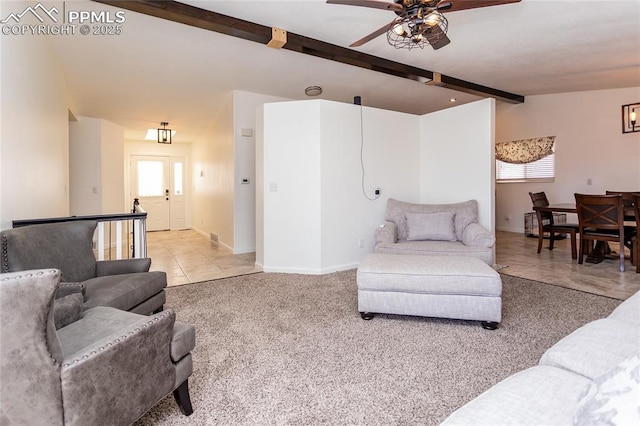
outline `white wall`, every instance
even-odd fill
[[[192,227],[209,238],[211,233],[218,235],[220,244],[229,249],[235,254],[253,252],[256,246],[256,141],[256,110],[266,102],[278,102],[288,99],[241,91],[233,91],[228,94],[225,106],[213,117],[211,126],[203,135],[193,143],[193,194]],[[251,136],[241,136],[241,129],[251,130]],[[249,184],[241,184],[241,178],[249,178]]]
[[[419,192],[419,158],[416,154],[419,149],[419,129],[417,117],[413,115],[349,104],[323,102],[321,112],[321,248],[321,272],[324,273],[356,267],[364,255],[373,251],[375,229],[383,223],[387,199],[391,197],[402,200],[417,201]],[[365,173],[364,195],[362,187],[361,147]],[[373,200],[376,187],[381,189],[380,198]],[[362,125],[362,140],[360,122],[362,113]],[[359,241],[363,240],[363,247],[359,247]]]
[[[499,103],[496,112],[496,142],[555,135],[556,150],[555,159],[556,176],[554,183],[519,183],[497,184],[496,199],[496,216],[497,230],[524,233],[524,213],[532,210],[528,192],[545,191],[551,203],[574,202],[574,193],[603,193],[607,190],[634,191],[640,190],[640,133],[621,134],[621,105],[640,101],[640,87],[534,96],[527,96],[524,104],[515,105]],[[577,221],[574,215],[569,215],[568,221]],[[590,186],[587,182],[588,178],[593,182]]]
[[[487,229],[494,230],[494,200],[495,188],[494,133],[495,99],[486,99],[425,115],[420,119],[421,127],[421,193],[420,203],[449,203],[477,199],[479,207],[479,222]]]
[[[256,110],[265,103],[287,101],[288,99],[247,92],[241,91],[233,91],[233,98],[234,160],[234,180],[233,249],[234,254],[255,252],[256,244],[256,141]],[[242,129],[249,130],[251,135],[246,137],[241,134]],[[240,183],[243,178],[250,179],[248,184]]]
[[[220,244],[232,250],[234,245],[233,217],[234,211],[234,140],[233,117],[233,97],[230,91],[224,99],[225,105],[212,119],[212,123],[209,129],[199,138],[193,142],[192,149],[193,167],[192,172],[193,180],[192,227],[199,232],[208,237],[211,233],[218,235]]]
[[[124,129],[120,126],[102,119],[86,117],[77,117],[77,121],[72,121],[69,126],[69,157],[70,215],[87,215],[121,213],[129,211],[129,207],[123,202],[125,189],[124,184]]]
[[[102,176],[101,159],[101,124],[99,119],[84,117],[77,117],[77,121],[70,122],[69,127],[69,180],[70,184],[69,213],[73,215],[79,215],[100,214],[102,203],[100,189]]]
[[[319,101],[268,104],[264,105],[264,147],[262,151],[264,156],[264,220],[264,249],[256,247],[264,253],[260,256],[264,259],[263,267],[266,272],[277,271],[285,272],[316,273],[321,270],[321,199],[320,114],[321,106]]]
[[[493,159],[495,100],[488,99],[420,117],[401,113],[320,100],[266,104],[257,129],[261,132],[257,140],[257,192],[258,212],[256,261],[267,272],[290,272],[318,274],[356,267],[364,255],[373,251],[375,229],[384,222],[385,203],[390,197],[409,202],[444,203],[476,199],[479,204],[480,223],[493,231],[494,175]],[[361,151],[365,169],[365,195],[362,188]],[[372,200],[374,188],[382,189],[381,198]]]
[[[388,197],[413,200],[419,199],[419,121],[412,115],[320,100],[268,104],[264,106],[262,137],[258,138],[258,163],[263,162],[258,178],[257,199],[262,202],[264,210],[257,215],[258,231],[263,230],[263,239],[258,237],[256,258],[266,271],[294,272],[316,274],[355,267],[361,258],[373,249],[373,234],[376,227],[384,221],[384,211]],[[362,192],[361,147],[365,166],[365,191],[372,198],[375,187],[382,188],[382,196],[376,200],[368,200]],[[364,145],[361,145],[360,120],[362,110],[364,127]],[[357,246],[360,239],[364,239],[364,247]]]
[[[69,215],[68,174],[68,125],[69,105],[64,78],[46,38],[26,36],[2,36],[1,87],[0,174],[0,193],[1,197],[0,218],[0,229],[10,228],[12,220],[20,219],[65,216]],[[4,17],[5,8],[1,8]]]
[[[125,192],[124,179],[124,128],[120,126],[105,120],[101,120],[101,139],[102,177],[101,181],[102,193],[102,214],[123,213],[130,211],[130,206],[123,204],[123,200]]]

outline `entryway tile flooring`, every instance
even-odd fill
[[[640,274],[635,272],[635,268],[627,259],[625,272],[620,272],[618,259],[606,259],[601,264],[579,263],[571,258],[569,239],[557,240],[553,251],[548,251],[548,239],[544,243],[542,252],[537,254],[537,239],[526,237],[522,234],[497,231],[496,262],[503,267],[500,272],[505,274],[588,292],[623,300],[640,290]],[[260,268],[255,267],[255,253],[233,255],[229,250],[214,245],[204,235],[192,230],[147,232],[147,247],[148,255],[152,260],[151,270],[161,270],[167,273],[168,285],[172,286],[260,272]]]
[[[172,286],[261,272],[260,268],[255,267],[255,253],[233,255],[228,249],[214,245],[204,236],[193,230],[182,230],[178,231],[161,231],[147,232],[147,255],[152,259],[151,270],[167,272],[168,286]]]

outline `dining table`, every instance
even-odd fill
[[[535,211],[547,212],[568,213],[572,213],[577,214],[577,207],[575,202],[573,203],[565,203],[551,204],[547,206],[533,207]],[[632,205],[623,205],[623,213],[625,222],[635,222],[635,207]]]
[[[536,211],[555,213],[570,213],[577,214],[577,207],[575,202],[571,203],[559,203],[546,206],[532,207]],[[590,255],[587,255],[586,262],[591,263],[599,263],[603,261],[606,256],[610,253],[610,247],[604,242],[598,241],[593,251]],[[632,205],[624,205],[623,208],[624,222],[635,225],[636,220],[635,217],[635,207]]]

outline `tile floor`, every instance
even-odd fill
[[[537,255],[537,238],[529,238],[521,234],[497,231],[496,236],[496,263],[505,267],[499,271],[506,274],[543,282],[623,300],[640,290],[640,273],[636,273],[628,258],[625,263],[625,272],[619,272],[619,259],[615,258],[607,259],[598,264],[584,263],[579,265],[577,260],[571,259],[570,239],[556,241],[553,252],[548,250],[548,240],[545,240],[541,253]]]
[[[553,251],[548,251],[548,244],[546,240],[542,252],[537,254],[537,238],[527,238],[522,234],[497,231],[496,262],[503,267],[500,272],[506,274],[543,282],[623,300],[640,290],[640,274],[635,273],[635,268],[627,259],[625,272],[619,272],[617,259],[607,259],[600,264],[580,263],[571,259],[569,239],[557,241]],[[204,236],[192,230],[172,231],[148,232],[147,237],[148,254],[152,261],[152,270],[161,270],[167,273],[169,286],[178,285],[261,272],[261,269],[255,267],[255,253],[234,255],[227,249],[215,246]]]
[[[160,231],[147,233],[147,254],[152,260],[151,270],[158,270],[167,272],[168,285],[172,286],[228,277],[261,272],[260,268],[255,267],[255,253],[233,255],[228,249],[214,245],[204,236],[193,230],[183,230],[179,231]]]

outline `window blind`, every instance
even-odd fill
[[[551,154],[541,159],[525,164],[514,164],[496,160],[496,179],[498,182],[521,181],[527,181],[541,179],[547,180],[555,178],[555,154]]]

